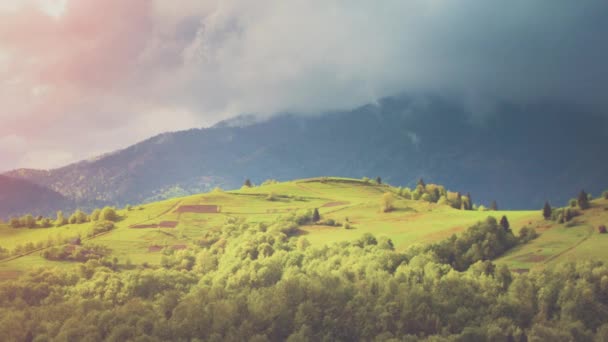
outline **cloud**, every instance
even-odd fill
[[[604,0],[580,2],[515,0],[511,1],[441,0],[381,1],[308,0],[212,1],[185,0],[177,3],[160,0],[24,0],[18,5],[0,5],[0,106],[0,137],[21,136],[28,141],[26,153],[50,145],[66,158],[30,159],[33,167],[56,167],[70,158],[74,160],[123,146],[164,130],[206,125],[240,113],[268,114],[285,111],[311,113],[354,107],[399,92],[445,91],[461,95],[476,116],[484,116],[498,101],[525,102],[557,99],[584,105],[599,111],[608,108],[603,90],[608,79],[608,49],[603,42],[608,23],[602,18],[608,7]],[[0,159],[0,170],[24,165],[25,161]]]

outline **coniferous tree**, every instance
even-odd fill
[[[500,224],[505,231],[508,232],[510,229],[510,225],[508,220],[506,216],[503,215],[500,221]]]
[[[378,184],[382,184],[382,180],[380,176],[379,176],[377,177],[376,178],[376,183]]]
[[[244,186],[248,187],[252,187],[252,183],[251,183],[250,179],[246,179],[244,183]]]
[[[315,208],[313,213],[312,220],[314,222],[318,222],[320,220],[320,216],[319,212],[317,208]]]
[[[497,202],[494,200],[493,200],[490,207],[490,210],[495,211],[499,210],[498,209]]]
[[[424,178],[420,178],[417,183],[417,186],[419,186],[423,188],[424,190],[426,187],[426,185],[423,179]]]
[[[543,218],[544,216],[545,220],[549,220],[551,218],[552,214],[552,209],[548,201],[546,201],[543,210]]]
[[[584,210],[589,208],[590,206],[588,197],[587,193],[583,190],[582,189],[578,196],[577,201],[577,203],[580,209]]]
[[[468,199],[468,206],[467,210],[473,210],[473,203],[472,198],[470,193],[467,193],[466,196]]]

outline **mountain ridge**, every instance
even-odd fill
[[[15,170],[4,174],[49,188],[78,203],[100,202],[121,205],[137,203],[210,190],[215,187],[238,188],[246,178],[258,183],[270,178],[282,180],[330,175],[337,175],[356,178],[380,176],[393,185],[413,186],[420,177],[455,188],[470,189],[476,202],[486,204],[495,199],[505,208],[536,208],[549,199],[562,205],[570,195],[584,188],[590,191],[601,191],[608,183],[608,162],[597,157],[603,150],[597,142],[606,139],[608,123],[605,117],[580,112],[578,108],[554,104],[527,106],[504,105],[482,122],[472,122],[468,109],[450,98],[432,96],[422,97],[395,96],[350,110],[307,116],[286,113],[264,119],[246,115],[222,121],[213,126],[160,134],[128,147],[87,161],[82,161],[53,170]],[[569,163],[576,156],[578,163]]]

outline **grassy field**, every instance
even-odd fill
[[[597,200],[585,215],[576,219],[577,226],[568,228],[542,220],[540,210],[528,211],[467,211],[457,210],[445,205],[409,200],[396,196],[395,211],[384,213],[380,211],[380,199],[390,188],[384,185],[343,178],[319,178],[292,181],[230,191],[217,191],[137,206],[129,210],[119,210],[122,219],[116,224],[117,228],[111,232],[94,237],[90,240],[109,247],[120,262],[158,264],[160,260],[160,248],[192,248],[207,230],[220,228],[228,217],[241,217],[253,222],[271,222],[281,216],[299,210],[318,208],[323,219],[333,219],[339,222],[349,221],[353,228],[348,230],[341,227],[317,226],[303,226],[299,233],[315,245],[355,239],[368,232],[378,236],[386,236],[392,239],[397,249],[403,249],[413,244],[434,242],[458,233],[490,215],[499,218],[503,215],[507,216],[515,233],[523,226],[535,227],[541,236],[532,242],[513,251],[496,261],[517,269],[527,269],[563,260],[608,256],[608,249],[603,247],[608,236],[599,236],[593,229],[608,216],[607,201]],[[29,242],[43,243],[49,240],[85,235],[92,228],[90,223],[52,228],[16,229],[0,225],[0,246],[11,249]],[[37,251],[22,257],[0,261],[0,278],[10,278],[31,267],[46,265],[70,267],[75,263],[46,261]]]

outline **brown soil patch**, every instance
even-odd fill
[[[330,207],[346,205],[350,204],[350,202],[342,201],[343,202],[338,201],[336,202],[330,202],[326,203],[321,207]]]
[[[516,260],[523,262],[537,263],[545,261],[548,257],[549,256],[540,255],[532,253],[527,253],[529,254],[522,255],[518,257],[516,257]]]
[[[176,221],[161,221],[158,226],[161,228],[175,228],[178,224],[178,222]]]
[[[219,209],[217,205],[182,205],[177,208],[176,213],[218,213]]]
[[[182,250],[187,249],[187,245],[186,245],[180,244],[182,245],[173,245],[171,248],[174,250]]]
[[[0,280],[14,279],[18,277],[21,273],[22,272],[16,271],[0,271]]]
[[[158,252],[162,250],[163,248],[164,247],[153,245],[155,246],[149,246],[148,248],[148,252]]]

